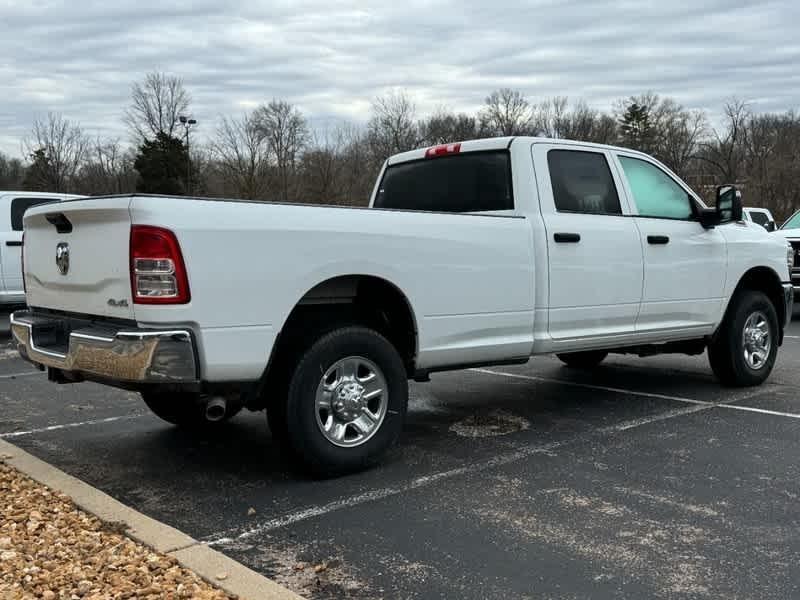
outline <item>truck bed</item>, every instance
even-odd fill
[[[380,278],[402,291],[411,307],[419,334],[417,360],[420,369],[528,356],[533,342],[534,287],[532,230],[526,218],[511,216],[452,214],[141,195],[127,195],[77,200],[29,211],[25,217],[27,295],[29,306],[117,319],[131,319],[142,327],[187,326],[196,333],[202,377],[217,381],[257,379],[263,370],[277,335],[293,308],[314,288],[327,281],[353,275]],[[192,300],[185,305],[166,306],[134,304],[131,291],[128,249],[131,225],[153,225],[175,232],[186,264]],[[60,274],[55,258],[58,244],[70,244],[70,266],[67,275]],[[57,225],[64,218],[70,223],[71,231],[59,233]],[[337,301],[322,297],[314,301]]]

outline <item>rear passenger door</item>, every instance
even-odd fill
[[[642,293],[643,259],[639,234],[633,219],[626,215],[629,211],[607,151],[591,147],[537,143],[533,147],[540,206],[547,237],[549,280],[549,333],[554,340],[560,341],[633,335]]]
[[[659,165],[647,157],[619,152],[617,157],[632,207],[637,214],[634,220],[640,231],[644,257],[644,285],[641,311],[637,323],[637,331],[642,333],[675,330],[698,330],[698,335],[707,333],[719,317],[725,283],[727,256],[725,239],[718,229],[705,229],[696,218],[697,206],[688,189]]]

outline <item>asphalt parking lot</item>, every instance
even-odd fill
[[[761,388],[730,391],[717,386],[704,357],[611,358],[594,372],[571,371],[552,358],[534,358],[528,365],[435,375],[430,384],[413,384],[405,438],[381,466],[361,474],[328,481],[311,481],[288,468],[272,441],[262,413],[241,414],[216,435],[187,434],[151,416],[136,395],[91,384],[56,386],[17,357],[0,326],[0,436],[142,511],[207,542],[250,567],[310,598],[800,598],[800,321],[793,322],[772,378]],[[328,568],[317,574],[312,567],[324,563]]]

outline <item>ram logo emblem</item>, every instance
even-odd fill
[[[56,264],[61,275],[67,275],[70,267],[70,252],[68,243],[61,242],[57,244],[56,253]]]

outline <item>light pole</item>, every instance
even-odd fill
[[[190,127],[195,125],[198,123],[195,119],[184,116],[179,116],[179,120],[185,130],[186,147],[187,157],[187,195],[191,195],[191,159],[190,152],[189,133]]]

